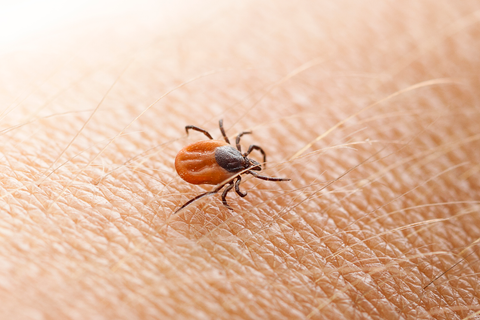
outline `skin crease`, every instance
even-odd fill
[[[479,195],[480,162],[479,95],[480,7],[476,1],[347,1],[264,1],[190,4],[168,19],[155,19],[161,8],[145,8],[145,14],[86,21],[33,39],[9,54],[1,55],[2,156],[0,222],[0,289],[1,319],[476,319],[480,308],[478,240],[480,236]],[[190,124],[205,128],[217,139],[221,137],[217,123],[222,117],[231,140],[241,130],[254,130],[242,139],[243,150],[256,143],[266,150],[270,165],[263,175],[292,178],[291,182],[269,182],[245,177],[240,188],[250,194],[243,199],[230,192],[228,200],[235,212],[223,208],[219,195],[200,200],[174,216],[171,212],[196,195],[213,187],[189,185],[176,175],[173,164],[176,153],[187,144],[206,138],[200,133],[184,134],[184,126]]]

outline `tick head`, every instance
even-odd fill
[[[255,160],[248,158],[246,158],[246,159],[248,163],[247,169],[251,167],[251,170],[257,171],[261,171],[262,169],[262,167],[260,163]]]
[[[215,151],[215,159],[218,165],[224,169],[230,172],[238,172],[248,167],[247,159],[249,158],[244,158],[242,154],[236,149],[229,145],[224,145],[226,146],[218,147]]]

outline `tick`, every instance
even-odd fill
[[[176,213],[195,201],[201,198],[218,192],[227,185],[222,194],[222,202],[228,209],[233,210],[228,204],[226,200],[227,195],[234,187],[236,193],[241,197],[245,197],[248,193],[240,191],[241,175],[246,174],[250,174],[259,179],[278,182],[283,181],[289,181],[292,179],[261,176],[256,171],[262,171],[262,164],[248,157],[252,151],[257,150],[263,155],[263,163],[264,169],[266,164],[266,153],[262,148],[256,145],[250,145],[246,153],[242,153],[240,144],[240,140],[243,135],[253,133],[250,131],[244,131],[237,135],[235,143],[236,149],[231,145],[223,127],[223,119],[219,120],[219,127],[225,141],[221,140],[214,140],[208,131],[192,125],[187,125],[185,129],[188,136],[190,130],[198,131],[206,135],[211,140],[204,140],[191,144],[180,150],[175,159],[175,167],[178,174],[185,181],[192,184],[206,184],[217,185],[213,190],[199,195],[191,199],[174,212]]]

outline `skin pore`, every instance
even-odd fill
[[[31,40],[2,55],[1,90],[2,158],[0,221],[0,294],[2,319],[450,319],[474,319],[480,316],[479,264],[480,90],[480,10],[477,1],[273,1],[188,3],[169,17],[160,7],[143,8],[141,14],[86,20]],[[230,140],[241,131],[254,131],[241,139],[244,151],[251,143],[264,147],[269,163],[263,175],[292,178],[291,182],[269,182],[245,177],[240,187],[249,194],[243,199],[231,192],[227,198],[234,211],[225,209],[218,194],[198,201],[175,215],[171,213],[189,199],[214,187],[189,185],[178,177],[172,164],[179,149],[206,137],[193,131],[187,138],[183,127],[190,124],[206,129],[217,139],[221,136],[217,124],[222,117]],[[261,162],[260,153],[251,157]]]

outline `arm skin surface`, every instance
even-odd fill
[[[159,6],[144,7],[141,13],[87,20],[32,39],[1,55],[0,95],[2,135],[0,189],[0,319],[480,319],[479,257],[480,221],[480,6],[478,1],[429,0],[383,1],[304,1],[256,1],[187,3],[169,15]],[[189,185],[176,175],[173,163],[179,149],[206,136],[194,131],[186,138],[184,126],[197,125],[219,139],[218,120],[222,117],[230,139],[245,129],[254,132],[242,138],[242,148],[254,143],[265,149],[270,164],[263,175],[292,178],[292,182],[268,182],[245,176],[240,189],[249,193],[244,199],[230,192],[228,201],[235,211],[225,209],[218,194],[199,200],[177,214],[172,212],[192,197],[215,187]],[[260,162],[261,154],[253,151],[252,157]]]

